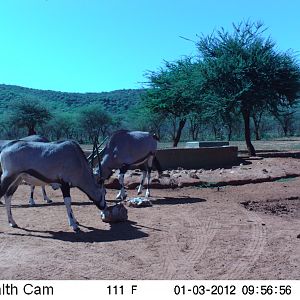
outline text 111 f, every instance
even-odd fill
[[[110,295],[124,295],[125,289],[123,285],[113,285],[115,286],[110,285],[108,286],[107,287],[109,296]],[[137,291],[137,285],[130,285],[132,286],[128,287],[127,291],[132,295],[133,294]],[[129,288],[130,291],[128,291]]]

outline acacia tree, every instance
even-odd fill
[[[147,131],[154,133],[158,136],[160,140],[163,135],[163,129],[165,124],[166,118],[165,120],[165,115],[161,113],[156,113],[152,111],[148,108],[144,106],[140,103],[141,104],[137,105],[128,112],[127,113],[125,117],[124,115],[124,119],[126,119],[127,127],[130,129],[138,130]]]
[[[234,32],[231,34],[222,29],[207,37],[202,36],[197,44],[203,64],[200,70],[203,86],[206,91],[207,98],[212,98],[217,101],[216,105],[226,105],[226,110],[232,111],[235,110],[242,115],[244,123],[244,135],[249,155],[256,155],[255,150],[251,142],[250,118],[254,110],[264,108],[275,113],[283,107],[287,107],[291,105],[298,99],[300,87],[300,70],[295,58],[291,52],[280,52],[275,49],[275,43],[269,38],[264,38],[265,29],[262,23],[243,22],[237,25],[233,24]]]
[[[293,121],[295,117],[295,112],[296,112],[293,107],[289,107],[281,111],[277,111],[273,113],[273,114],[275,118],[279,123],[282,129],[285,138],[286,137],[289,135],[292,135],[293,129]]]
[[[155,113],[163,114],[165,118],[169,118],[176,121],[175,128],[175,133],[173,137],[173,146],[176,147],[179,143],[182,131],[185,125],[189,114],[195,106],[196,100],[196,96],[193,92],[195,83],[193,74],[194,70],[194,64],[190,58],[182,59],[175,62],[166,62],[164,68],[162,68],[157,72],[149,72],[147,75],[150,87],[147,91],[143,98],[145,106]]]
[[[221,98],[214,93],[207,89],[206,89],[205,93],[202,89],[202,93],[206,96],[203,96],[203,117],[213,130],[215,138],[219,137],[223,138],[224,128],[227,132],[227,138],[229,142],[231,140],[234,126],[239,121],[238,117],[239,113],[229,100],[225,97]]]
[[[9,117],[8,118],[7,114],[1,114],[0,117],[0,138],[3,139],[14,139],[19,137],[22,133],[22,129],[21,129],[12,123],[11,124]]]
[[[93,142],[95,139],[98,140],[101,133],[103,139],[107,135],[110,128],[114,123],[112,118],[110,114],[104,110],[102,106],[98,104],[94,104],[86,107],[81,108],[78,113],[78,117],[77,120],[79,124],[86,133],[90,142]]]
[[[189,132],[191,137],[193,141],[196,141],[198,139],[201,126],[203,120],[201,115],[200,112],[193,112],[188,115],[189,128]]]
[[[262,110],[255,112],[253,110],[252,114],[252,118],[254,126],[255,139],[257,140],[257,141],[261,139],[260,128],[261,123],[264,111]]]
[[[33,99],[21,99],[23,100],[13,102],[10,107],[9,122],[16,126],[20,128],[26,127],[29,135],[36,134],[36,128],[38,125],[42,125],[49,121],[52,117],[50,111],[38,101]]]
[[[68,112],[59,112],[54,114],[52,119],[44,126],[43,127],[43,131],[48,134],[45,135],[47,136],[51,136],[53,140],[58,140],[64,138],[71,139],[73,136],[76,126],[74,119],[75,115],[74,113]]]

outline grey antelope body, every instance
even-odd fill
[[[154,162],[159,173],[161,170],[159,163],[155,156],[157,148],[157,137],[148,132],[120,130],[116,132],[111,136],[102,153],[101,168],[100,174],[104,180],[110,177],[113,169],[119,169],[119,180],[121,187],[121,189],[116,198],[122,200],[126,198],[126,192],[124,186],[124,175],[129,168],[135,166],[139,167],[142,166],[143,172],[141,182],[138,188],[138,194],[141,194],[143,188],[143,184],[147,175],[147,189],[145,194],[146,198],[150,196],[150,192],[149,188],[152,165]]]
[[[25,176],[29,176],[47,184],[51,184],[55,183],[60,185],[67,211],[68,220],[74,231],[79,231],[78,224],[74,216],[71,206],[70,187],[76,187],[83,191],[95,204],[101,210],[106,208],[105,195],[105,190],[102,183],[97,183],[91,169],[85,156],[79,145],[73,141],[66,141],[51,143],[33,142],[19,141],[11,142],[5,146],[0,154],[0,161],[2,169],[0,193],[0,197],[4,196],[9,225],[14,227],[17,226],[11,214],[11,199],[18,186]]]
[[[29,176],[28,175],[26,179],[24,176],[24,181],[29,184],[30,184],[31,188],[31,192],[29,200],[29,205],[31,206],[35,206],[34,195],[35,186],[41,186],[44,200],[47,203],[52,203],[52,200],[48,197],[46,192],[44,183],[41,182]],[[32,136],[28,136],[21,139],[19,139],[25,141],[38,142],[51,142],[47,139],[39,135],[30,135]],[[1,148],[12,141],[13,140],[3,140],[1,141],[0,142],[0,151],[1,153]]]

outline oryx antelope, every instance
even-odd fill
[[[0,161],[2,169],[0,193],[0,198],[5,195],[5,203],[9,224],[13,227],[17,226],[12,216],[11,209],[11,199],[18,186],[23,179],[28,177],[36,179],[46,184],[59,184],[63,195],[64,201],[67,211],[68,220],[74,231],[79,231],[78,224],[74,216],[71,205],[70,187],[77,187],[87,195],[101,211],[106,208],[105,191],[103,184],[100,180],[97,183],[90,166],[80,146],[75,141],[65,141],[49,143],[19,141],[13,141],[4,146],[0,154]]]
[[[21,139],[19,139],[25,141],[38,142],[50,142],[48,139],[39,135],[30,135],[32,136],[28,136]],[[35,186],[37,186],[41,184],[38,182],[26,182],[30,184],[31,184],[31,191],[29,200],[29,204],[30,206],[34,206],[35,205],[34,194]],[[48,196],[45,189],[45,187],[43,184],[41,185],[43,196],[43,198],[46,203],[52,203],[52,201]],[[0,151],[1,153],[1,148],[13,140],[3,140],[1,141],[0,142]],[[25,177],[24,180],[25,181],[26,181]]]
[[[150,189],[149,189],[152,166],[154,164],[159,173],[161,173],[161,168],[159,163],[155,156],[157,148],[157,142],[158,138],[154,135],[148,132],[136,131],[120,130],[113,133],[102,152],[101,169],[99,173],[102,179],[105,180],[109,178],[112,174],[112,170],[119,169],[119,173],[118,177],[121,188],[116,198],[116,199],[123,200],[127,197],[124,185],[124,176],[127,170],[132,167],[141,167],[143,172],[140,184],[138,188],[138,194],[142,193],[143,186],[145,178],[147,177],[147,187],[145,195],[146,197],[150,197]]]

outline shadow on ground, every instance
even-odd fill
[[[151,199],[151,202],[155,205],[171,205],[186,204],[190,204],[202,202],[206,202],[207,200],[201,198],[183,197],[165,197],[163,198],[157,198]],[[27,204],[13,205],[10,206],[13,208],[46,208],[50,206],[64,206],[64,202],[53,202],[49,204],[45,203],[37,204],[33,206],[32,207]],[[94,205],[94,203],[87,201],[78,202],[76,201],[77,202],[72,202],[72,206],[87,206]],[[112,205],[118,202],[119,201],[112,200],[108,200],[106,201]]]
[[[151,200],[151,201],[153,204],[154,205],[171,205],[186,204],[190,204],[202,202],[206,202],[207,200],[201,198],[183,197],[163,197],[165,198],[160,198]]]
[[[28,237],[59,240],[67,242],[82,242],[86,243],[105,242],[109,242],[125,240],[131,240],[143,238],[150,236],[144,232],[138,227],[136,222],[126,221],[127,222],[114,223],[110,223],[110,230],[103,230],[92,227],[85,226],[81,224],[78,226],[85,230],[78,233],[58,231],[59,232],[51,231],[42,231],[23,228],[20,227],[15,229],[19,231],[15,233],[6,233],[0,232],[0,235],[3,234],[11,236],[19,236]]]

